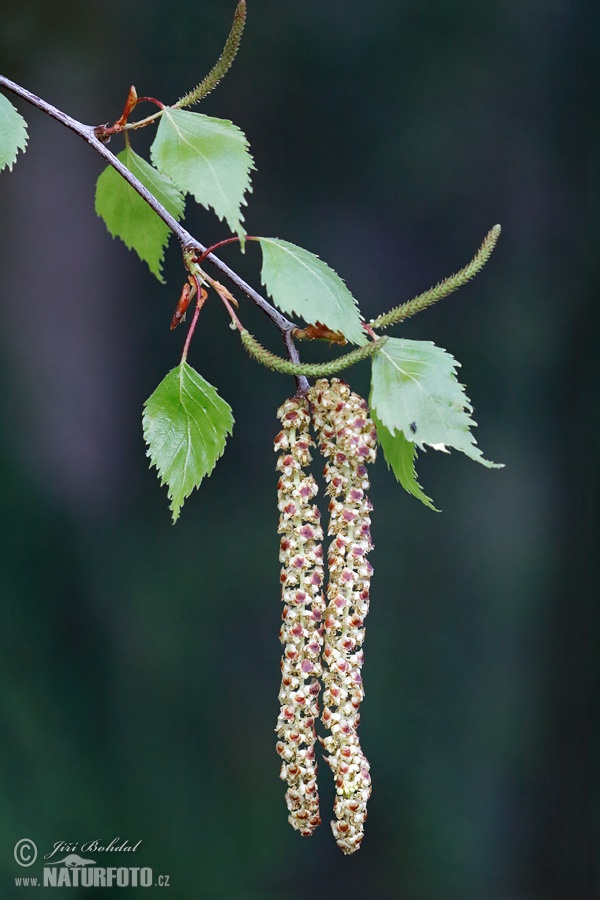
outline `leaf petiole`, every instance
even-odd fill
[[[235,242],[240,243],[240,238],[238,235],[222,240],[213,244],[204,250],[200,256],[194,257],[193,262],[200,265],[210,254],[221,247]],[[244,240],[252,240],[255,239],[246,235]]]
[[[124,125],[121,130],[124,131],[128,131],[138,129],[146,126],[158,120],[163,114],[164,110],[164,105],[159,111],[141,120]]]
[[[188,331],[181,358],[181,363],[185,363],[187,359],[192,338],[194,334],[201,310],[206,300],[208,295],[206,291],[202,286],[199,277],[194,274],[194,278],[197,294],[197,301],[193,316]]]

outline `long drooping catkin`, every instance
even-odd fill
[[[371,504],[366,495],[369,486],[366,463],[374,461],[376,453],[376,430],[368,414],[367,403],[341,380],[333,379],[330,383],[322,379],[309,392],[313,415],[313,423],[319,434],[320,450],[326,458],[325,475],[330,502],[329,534],[332,538],[328,553],[329,575],[324,625],[323,670],[322,680],[324,685],[322,722],[330,733],[321,741],[329,754],[328,761],[334,773],[336,789],[334,811],[336,819],[330,824],[338,845],[347,855],[356,852],[363,838],[367,801],[371,792],[369,764],[361,749],[357,731],[360,720],[359,710],[364,694],[361,671],[363,663],[364,620],[369,608],[369,590],[372,568],[366,557],[372,546],[370,527]]]
[[[323,577],[322,532],[319,509],[312,503],[318,491],[315,479],[304,470],[311,460],[310,447],[314,445],[309,432],[310,417],[306,398],[291,398],[280,407],[277,414],[284,427],[275,439],[275,451],[281,452],[276,465],[281,474],[278,484],[279,531],[281,535],[280,552],[283,609],[280,639],[284,646],[281,666],[282,680],[279,698],[281,706],[276,730],[278,735],[277,751],[282,759],[280,777],[288,783],[286,797],[290,824],[304,835],[311,835],[320,822],[315,753],[315,722],[319,714],[318,698],[320,690],[319,677],[322,671],[320,658],[322,645],[321,622],[325,604],[322,593]]]

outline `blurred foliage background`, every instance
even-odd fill
[[[346,0],[250,0],[247,32],[234,70],[200,110],[238,123],[251,142],[257,168],[246,217],[249,232],[284,237],[318,253],[344,276],[368,317],[414,295],[467,263],[489,227],[500,221],[504,231],[492,260],[475,282],[406,325],[403,335],[436,341],[461,360],[483,452],[507,467],[492,473],[459,457],[429,453],[419,459],[420,480],[444,513],[433,514],[400,490],[380,459],[373,473],[375,573],[367,631],[362,743],[372,765],[374,788],[363,849],[348,860],[337,851],[327,823],[308,841],[288,827],[275,744],[280,645],[274,454],[275,409],[293,390],[293,380],[261,370],[242,351],[216,301],[207,307],[189,359],[232,405],[237,425],[224,458],[172,528],[165,493],[147,467],[140,424],[142,402],[178,359],[184,335],[168,328],[182,280],[181,258],[173,241],[162,286],[94,217],[94,184],[104,165],[81,141],[39,112],[17,101],[30,126],[29,150],[0,181],[0,395],[1,809],[1,896],[20,896],[12,878],[38,870],[19,870],[12,857],[13,843],[26,835],[48,850],[57,840],[144,840],[134,862],[171,875],[171,897],[389,897],[422,900],[578,900],[600,896],[598,829],[598,622],[593,505],[598,486],[598,372],[591,340],[596,330],[594,235],[589,204],[593,88],[598,82],[593,5],[576,0],[424,0],[420,3]],[[220,52],[234,9],[234,0],[133,0],[89,5],[71,0],[5,0],[0,15],[0,71],[87,123],[111,122],[120,114],[128,87],[171,103],[206,73]],[[186,226],[207,244],[227,236],[221,223],[189,203]],[[223,248],[222,257],[258,285],[259,252]],[[242,300],[247,325],[278,351],[278,335]],[[321,765],[324,821],[332,802],[329,770]],[[355,389],[368,391],[368,364],[348,374]],[[133,147],[143,153],[150,139],[141,133]]]

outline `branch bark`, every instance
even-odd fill
[[[182,251],[193,250],[198,255],[204,254],[208,249],[180,224],[130,171],[117,158],[97,135],[97,128],[78,121],[28,90],[4,76],[0,74],[0,85],[25,100],[75,133],[85,141],[110,165],[127,181],[165,223],[180,242]],[[232,269],[212,252],[204,258],[211,263],[271,319],[281,333],[286,348],[291,361],[296,363],[300,361],[292,336],[292,331],[298,327],[295,323],[289,320]],[[305,393],[309,387],[307,379],[301,376],[296,379],[299,392]]]

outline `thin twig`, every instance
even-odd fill
[[[188,332],[182,354],[181,361],[182,363],[186,362],[192,338],[195,331],[200,313],[208,296],[206,290],[204,290],[198,277],[194,275],[194,280],[196,289],[197,299],[196,305],[192,321],[189,327]]]
[[[291,362],[299,365],[300,361],[299,353],[295,345],[290,332],[288,331],[283,332],[283,339]],[[310,383],[305,375],[296,375],[297,393],[298,396],[306,396],[310,388]]]
[[[115,155],[108,149],[103,141],[98,138],[95,127],[83,124],[6,77],[0,74],[0,85],[33,105],[71,130],[82,138],[120,174],[148,204],[165,223],[180,242],[183,251],[193,250],[196,255],[207,254],[205,258],[236,285],[242,292],[270,318],[282,334],[289,352],[289,346],[286,337],[298,326],[283,315],[233,270],[211,252],[207,253],[207,248],[182,226]]]
[[[200,313],[201,307],[197,304],[189,327],[181,357],[181,362],[182,364],[186,362],[191,342]]]

